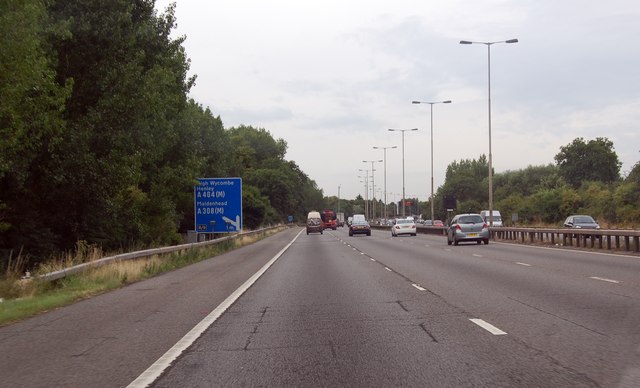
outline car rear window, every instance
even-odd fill
[[[484,223],[484,221],[482,217],[478,215],[472,215],[468,216],[461,216],[458,221],[459,223],[463,224],[467,224]]]

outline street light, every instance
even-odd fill
[[[412,101],[412,104],[430,104],[431,116],[431,194],[430,198],[431,210],[431,220],[434,221],[434,185],[433,162],[433,105],[440,103],[448,104],[452,102],[450,99],[445,101],[429,102],[416,101]]]
[[[401,132],[402,134],[402,172],[403,170],[402,177],[402,182],[403,180],[402,188],[403,192],[402,193],[402,214],[403,218],[406,217],[405,202],[405,183],[404,150],[404,140],[405,132],[408,131],[417,131],[418,129],[419,128],[414,128],[412,129],[406,129],[402,130],[398,129],[388,129],[388,131],[392,131]]]
[[[374,176],[375,174],[374,163],[379,162],[383,162],[383,160],[375,160],[373,161],[363,160],[364,163],[371,163],[372,179],[372,215],[371,219],[372,221],[375,217],[375,181]]]
[[[365,176],[364,177],[360,176],[357,177],[362,178],[363,178],[365,182],[365,195],[364,199],[365,207],[365,217],[369,218],[369,212],[368,197],[369,187],[368,183],[369,179],[369,170],[367,169],[359,169],[359,171],[365,172]]]
[[[517,43],[519,39],[510,39],[505,41],[485,42],[478,42],[461,40],[459,44],[483,44],[487,46],[488,52],[488,117],[489,139],[489,156],[488,158],[489,168],[489,225],[493,227],[493,207],[492,168],[491,132],[491,72],[490,49],[493,44],[500,43]]]
[[[387,200],[387,196],[386,175],[386,150],[389,149],[395,149],[398,147],[396,146],[381,147],[375,146],[372,148],[377,149],[383,149],[384,158],[384,197],[385,209],[384,214],[385,220],[388,219],[387,208],[388,204]]]
[[[366,195],[367,190],[368,192],[367,186],[366,177],[358,176],[359,179],[364,179],[359,181],[359,182],[364,184],[365,196],[363,199],[364,205],[364,211],[366,215]]]

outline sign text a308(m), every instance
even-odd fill
[[[198,183],[194,188],[195,224],[195,230],[199,233],[219,233],[236,232],[242,230],[242,182],[241,178],[198,178]]]

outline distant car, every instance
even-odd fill
[[[355,234],[366,234],[367,236],[371,236],[371,229],[369,224],[366,220],[358,218],[355,218],[349,226],[349,236],[353,236]]]
[[[444,225],[443,221],[439,220],[435,220],[434,222],[433,220],[433,226],[440,227],[444,227]]]
[[[416,236],[417,231],[415,222],[411,219],[397,219],[395,224],[391,228],[391,233],[394,237],[398,236],[402,234],[408,234],[414,236]]]
[[[423,225],[428,226],[433,226],[433,220],[427,219],[429,220],[424,220],[422,223]]]
[[[580,229],[600,229],[599,225],[591,216],[587,215],[572,215],[566,218],[564,223],[564,227]]]
[[[489,245],[489,239],[490,235],[488,226],[483,218],[480,214],[461,214],[454,216],[447,230],[447,241],[448,245],[458,245],[459,242],[474,241],[478,244],[482,242]]]

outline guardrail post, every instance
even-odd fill
[[[640,252],[640,238],[639,236],[635,236],[634,238],[635,252]]]
[[[628,251],[630,250],[630,241],[629,236],[624,236],[625,244],[625,250]]]

